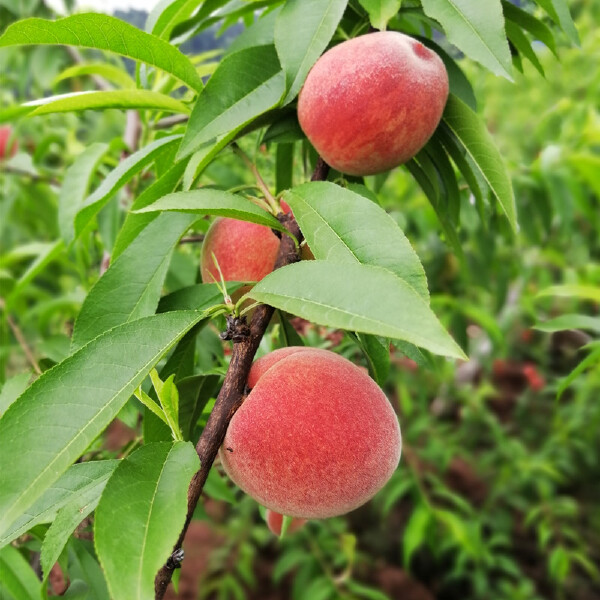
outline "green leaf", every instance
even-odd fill
[[[186,166],[186,161],[180,161],[174,165],[163,175],[147,188],[137,197],[132,206],[131,210],[142,208],[154,202],[163,196],[174,191],[182,177]],[[124,223],[119,232],[113,248],[112,259],[115,260],[137,237],[144,228],[151,222],[158,217],[158,214],[151,213],[145,214],[137,214],[129,212],[127,215]]]
[[[170,376],[162,383],[155,369],[153,369],[150,374],[154,389],[161,405],[168,425],[171,430],[173,437],[176,441],[183,441],[179,425],[179,396],[178,391],[174,383],[174,374]]]
[[[454,226],[451,222],[445,206],[440,206],[440,194],[437,170],[425,152],[421,151],[418,156],[420,163],[414,158],[404,164],[407,169],[418,183],[434,209],[445,234],[446,242],[450,244],[460,259],[464,261],[464,255],[461,243]]]
[[[337,591],[331,579],[324,575],[320,575],[309,582],[307,586],[303,586],[301,600],[328,600],[337,596]]]
[[[385,269],[368,265],[347,263],[339,264],[316,260],[297,263],[276,270],[257,283],[247,295],[256,300],[304,318],[321,325],[409,341],[434,353],[456,358],[464,359],[465,355],[439,322],[425,301],[404,281]]]
[[[291,188],[293,183],[294,159],[294,143],[278,143],[276,149],[276,194],[279,194],[283,190]]]
[[[504,31],[504,18],[500,0],[488,0],[484,3],[467,0],[423,0],[422,5],[426,15],[440,23],[444,30],[449,42],[453,44],[466,55],[475,60],[496,74],[512,80],[511,75],[512,68],[510,52]]]
[[[600,177],[597,176],[600,169],[600,156],[593,154],[591,150],[590,152],[575,152],[569,153],[567,160],[569,165],[574,168],[587,185],[589,185],[597,196],[600,196]]]
[[[550,16],[563,30],[574,44],[579,45],[580,43],[579,37],[571,16],[566,0],[535,0],[537,4],[543,8]]]
[[[94,553],[93,546],[91,541],[71,537],[67,549],[69,575],[72,581],[85,585],[87,589],[83,595],[81,600],[88,600],[92,598],[99,600],[110,600],[109,594],[104,575]],[[78,599],[82,596],[77,595]]]
[[[359,0],[360,3],[367,12],[371,23],[372,27],[379,30],[385,30],[390,19],[396,15],[400,9],[402,0]]]
[[[88,75],[97,75],[107,80],[117,84],[119,87],[127,89],[134,89],[136,86],[135,82],[123,68],[107,63],[87,63],[85,64],[76,64],[69,67],[64,70],[55,78],[53,83],[55,84],[66,79]]]
[[[450,94],[444,113],[443,121],[461,143],[470,159],[481,175],[500,204],[509,221],[513,231],[517,231],[517,221],[515,200],[511,181],[506,169],[502,156],[496,147],[491,136],[478,116],[463,102],[455,96]]]
[[[53,243],[39,244],[40,252],[36,259],[32,262],[18,280],[5,300],[6,304],[6,310],[10,311],[14,302],[27,287],[32,280],[39,274],[64,251],[64,244],[62,239]]]
[[[230,54],[249,47],[256,46],[272,45],[275,43],[274,36],[275,23],[281,9],[281,7],[277,7],[269,11],[266,11],[251,25],[245,29],[233,41],[225,53]]]
[[[75,15],[53,21],[36,18],[26,19],[9,25],[4,34],[0,39],[0,47],[19,45],[60,44],[107,50],[156,67],[172,75],[196,91],[202,90],[202,81],[189,59],[170,44],[112,16],[91,13]]]
[[[417,255],[402,231],[395,222],[381,207],[360,195],[329,182],[309,182],[284,193],[284,198],[291,208],[312,252],[316,258],[338,263],[358,263],[384,267],[406,282],[420,296],[427,302],[429,297],[425,273]]]
[[[183,310],[197,310],[202,311],[224,302],[223,296],[215,283],[206,284],[197,284],[183,288],[161,298],[158,307],[157,312],[163,312]],[[241,287],[242,283],[231,282],[227,282],[227,290],[231,294]]]
[[[357,334],[356,338],[368,362],[370,375],[381,386],[385,385],[390,369],[390,360],[389,343],[375,336],[366,334]]]
[[[93,217],[106,203],[115,192],[129,181],[132,177],[146,166],[155,160],[157,156],[166,151],[171,147],[181,142],[181,135],[174,135],[158,139],[145,146],[124,160],[106,177],[102,183],[84,202],[75,219],[75,232],[78,236]]]
[[[44,538],[41,553],[41,565],[45,580],[47,580],[53,565],[57,562],[70,536],[81,522],[95,510],[112,470],[104,477],[96,481],[82,490],[78,494],[74,494],[70,501],[58,511]],[[114,460],[115,468],[119,461]]]
[[[116,415],[149,371],[166,351],[200,320],[202,313],[182,311],[153,316],[126,323],[109,331],[91,342],[51,370],[44,373],[7,411],[0,420],[0,468],[4,483],[0,488],[0,535],[35,502],[86,449]]]
[[[28,116],[36,116],[55,113],[79,111],[94,109],[150,109],[169,112],[189,114],[190,110],[187,105],[167,95],[147,90],[117,90],[113,91],[91,91],[75,92],[70,94],[45,98],[29,102],[23,105],[30,109]]]
[[[460,194],[455,172],[445,151],[440,141],[434,135],[426,145],[423,150],[432,162],[438,174],[442,187],[443,192],[439,195],[442,202],[438,203],[438,210],[443,210],[449,221],[452,225],[456,226],[459,222],[460,210]],[[418,155],[418,159],[422,159],[422,155]]]
[[[554,332],[569,329],[576,329],[589,330],[600,333],[600,318],[578,314],[565,314],[550,320],[536,323],[534,329],[547,332]]]
[[[557,388],[557,398],[560,398],[564,392],[577,378],[580,374],[584,372],[590,367],[596,368],[596,369],[600,368],[600,347],[597,347],[588,355],[565,377],[561,380]]]
[[[108,150],[108,144],[94,143],[89,146],[81,153],[67,170],[64,177],[59,197],[58,219],[61,235],[67,244],[73,240],[75,235],[74,222],[75,216],[85,200],[94,174],[103,157]]]
[[[20,117],[29,113],[32,109],[28,107],[21,105],[14,105],[7,107],[3,107],[0,113],[0,124],[2,124],[16,121]]]
[[[179,424],[184,440],[197,441],[195,434],[196,426],[202,412],[208,401],[216,391],[217,385],[220,379],[220,375],[193,375],[195,376],[185,377],[177,382],[177,388],[179,391],[180,400],[179,407]]]
[[[221,476],[215,468],[211,468],[205,485],[203,491],[205,493],[210,497],[219,500],[227,502],[231,504],[236,504],[236,499],[234,494],[228,485],[228,480]]]
[[[23,392],[27,387],[31,378],[31,372],[25,372],[13,376],[6,380],[0,391],[0,418],[8,408]]]
[[[157,306],[173,250],[178,241],[195,220],[193,216],[177,214],[163,214],[144,229],[140,234],[109,268],[97,282],[87,296],[75,323],[71,346],[73,352],[107,330],[123,323],[154,314]]]
[[[96,510],[94,533],[96,549],[106,577],[113,600],[124,600],[154,598],[154,576],[170,555],[185,521],[187,509],[187,490],[192,477],[200,466],[198,457],[192,444],[188,442],[157,442],[142,447],[123,460],[109,481]]]
[[[347,0],[288,0],[282,8],[275,23],[275,44],[279,58],[285,74],[285,86],[287,92],[282,104],[288,104],[296,97],[310,69],[326,48],[334,33],[346,7]]]
[[[72,466],[51,486],[43,494],[23,515],[12,524],[0,539],[0,547],[19,537],[36,525],[42,523],[48,523],[54,520],[59,510],[75,499],[85,494],[88,489],[94,489],[104,484],[118,464],[118,460],[102,460],[90,462],[78,463]]]
[[[404,531],[403,538],[403,563],[408,569],[412,557],[414,553],[418,548],[426,543],[427,539],[427,530],[432,520],[432,514],[427,505],[420,502],[412,513]]]
[[[509,20],[513,22],[523,29],[532,34],[536,40],[543,42],[551,51],[558,58],[555,39],[553,34],[549,27],[530,13],[505,0],[502,1],[503,12],[507,21],[507,25]]]
[[[536,298],[552,296],[578,298],[582,300],[590,300],[596,302],[600,302],[600,287],[578,284],[566,284],[562,285],[552,286],[541,291],[537,294]]]
[[[478,175],[475,171],[476,167],[465,155],[465,150],[460,141],[443,125],[436,130],[433,137],[438,139],[442,144],[445,150],[463,176],[476,200],[477,205],[482,207],[484,200],[484,191],[487,192],[487,188],[484,181],[480,181]]]
[[[506,32],[509,40],[518,51],[520,56],[527,58],[541,75],[545,76],[544,70],[529,40],[520,27],[513,22],[507,20],[506,25]]]
[[[18,600],[39,600],[42,593],[41,588],[41,584],[32,568],[22,554],[15,547],[7,546],[0,550],[0,597],[3,598]]]
[[[169,40],[172,30],[177,24],[191,17],[192,14],[199,4],[198,0],[161,0],[155,7],[149,15],[146,24],[146,30],[163,39]]]
[[[148,409],[155,415],[168,427],[169,423],[163,410],[156,401],[145,392],[140,386],[134,393],[135,397]],[[169,439],[164,441],[169,441],[170,437]]]
[[[367,600],[389,600],[389,596],[383,592],[378,590],[359,583],[353,580],[349,580],[345,583],[348,590],[353,593],[355,597],[359,598],[363,598]]]
[[[561,546],[557,546],[551,553],[548,558],[548,567],[549,573],[552,579],[560,583],[565,582],[570,570],[570,559],[567,550]]]
[[[235,133],[255,118],[278,104],[284,91],[284,78],[273,45],[248,48],[225,57],[209,80],[204,91],[200,94],[192,112],[179,152],[178,157],[183,158],[207,145],[211,146],[220,141],[224,145]]]
[[[286,314],[281,311],[277,311],[280,325],[280,338],[282,345],[286,347],[291,346],[304,346],[305,344],[302,338],[289,321]]]
[[[147,207],[136,210],[137,214],[160,211],[175,211],[196,214],[206,214],[222,216],[255,223],[281,231],[287,231],[275,217],[258,206],[251,201],[238,195],[219,190],[205,188],[182,192],[176,192],[165,196]]]

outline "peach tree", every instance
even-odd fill
[[[324,517],[350,510],[374,495],[396,466],[401,447],[395,416],[383,432],[370,433],[394,413],[380,389],[390,368],[390,345],[426,369],[439,359],[466,360],[465,353],[432,310],[425,271],[407,236],[377,198],[392,168],[415,180],[436,212],[439,235],[461,261],[461,212],[471,211],[509,233],[518,229],[515,198],[504,160],[477,112],[477,99],[460,63],[468,59],[507,79],[527,61],[540,67],[533,46],[540,41],[554,51],[556,34],[578,40],[565,0],[537,0],[524,7],[507,1],[293,0],[236,1],[162,0],[150,14],[143,31],[115,17],[89,13],[54,19],[31,17],[13,21],[0,35],[0,54],[22,46],[68,46],[70,61],[53,82],[54,95],[31,99],[17,91],[0,118],[5,123],[50,119],[58,114],[115,109],[126,112],[126,129],[120,137],[78,146],[57,179],[59,237],[1,300],[7,316],[23,302],[23,287],[58,257],[72,257],[90,240],[103,248],[102,262],[82,302],[63,356],[47,369],[31,360],[37,377],[15,379],[2,393],[0,428],[0,565],[14,576],[0,582],[9,597],[46,593],[48,575],[81,521],[92,519],[95,551],[106,582],[101,598],[162,598],[183,556],[180,548],[202,492],[218,475],[212,467],[218,452],[234,480],[269,509],[295,518]],[[256,351],[305,345],[291,319],[345,332],[362,356],[370,377],[325,350],[296,349],[249,381]],[[278,489],[273,504],[263,490],[287,468],[283,488],[296,477],[328,479],[332,463],[326,452],[340,453],[346,470],[358,472],[356,480],[336,478],[343,506],[302,509]],[[138,429],[139,437],[121,458],[104,459],[98,442],[108,426],[126,413]],[[224,52],[184,53],[180,47],[216,25],[222,33],[243,28]],[[168,283],[184,242],[200,242],[206,236],[191,284]],[[41,583],[15,548],[29,531],[40,542]],[[273,406],[244,417],[259,400],[277,395],[281,401],[306,408],[305,422]],[[229,352],[227,360],[207,362],[203,346],[217,326]],[[372,446],[378,446],[365,472],[384,463],[374,482],[358,468]],[[261,463],[268,450],[275,455],[289,440],[281,461]],[[231,168],[243,173],[235,183],[219,174]],[[115,234],[105,236],[109,206]],[[280,415],[285,434],[273,442]],[[5,167],[18,170],[18,153]],[[363,396],[379,401],[364,409]],[[253,456],[240,456],[246,443]]]

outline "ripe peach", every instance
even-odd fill
[[[229,425],[220,454],[223,465],[230,478],[243,490],[272,511],[299,518],[325,518],[345,513],[365,503],[386,483],[398,464],[401,448],[401,436],[397,418],[384,393],[368,375],[350,361],[330,351],[305,347],[291,347],[277,350],[257,360],[250,371],[248,382],[251,391]]]
[[[267,508],[266,513],[266,522],[270,531],[277,536],[280,537],[283,523],[283,515]],[[293,533],[301,528],[306,523],[306,519],[293,518],[287,529],[287,533]]]
[[[12,144],[8,148],[8,142],[11,136],[12,132],[12,128],[8,125],[0,127],[0,160],[5,160],[3,159],[9,158],[15,155],[18,149],[18,144],[16,140],[13,140]]]
[[[213,260],[212,253],[215,255],[224,277],[225,281],[258,281],[273,270],[279,247],[279,240],[269,227],[256,224],[228,218],[217,218],[210,226],[202,245],[201,258],[201,273],[204,283],[210,283],[220,280],[219,274]]]
[[[370,175],[388,170],[409,160],[424,146],[438,125],[447,99],[449,87],[447,72],[440,57],[416,40],[398,32],[387,31],[367,34],[339,44],[322,55],[311,70],[300,93],[298,103],[298,116],[301,127],[315,148],[326,162],[335,169],[351,175]]]

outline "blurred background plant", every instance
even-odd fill
[[[547,46],[534,43],[535,57],[526,63],[515,50],[515,83],[493,76],[465,60],[462,65],[473,85],[487,124],[509,165],[516,194],[520,229],[515,239],[494,211],[480,209],[465,187],[460,190],[460,227],[456,230],[463,257],[440,239],[438,218],[422,191],[404,168],[367,180],[369,191],[393,215],[412,242],[427,271],[432,305],[472,359],[462,364],[428,358],[423,366],[392,350],[383,387],[400,415],[404,440],[403,458],[390,483],[371,503],[345,517],[312,523],[279,541],[269,533],[257,505],[214,470],[188,540],[180,584],[183,597],[253,599],[326,600],[332,598],[446,599],[489,598],[529,600],[546,598],[587,600],[600,599],[600,402],[600,198],[600,4],[581,1],[571,3],[582,47],[572,47],[557,33],[558,64]],[[60,46],[5,49],[0,53],[0,121],[12,124],[11,138],[18,141],[18,153],[3,160],[0,175],[1,290],[0,415],[36,372],[46,370],[68,354],[72,324],[84,298],[113,252],[117,233],[131,203],[149,183],[143,171],[99,212],[97,219],[68,251],[60,238],[72,163],[84,151],[97,153],[98,168],[88,185],[91,190],[132,148],[126,137],[127,115],[116,110],[17,119],[14,105],[47,95],[94,89],[99,77],[127,82],[127,65],[112,55],[110,68],[87,73],[79,68],[77,55]],[[108,598],[84,522],[61,556],[62,574],[85,581],[91,598]],[[139,443],[138,411],[130,403],[92,451],[103,457],[121,456]],[[205,228],[201,225],[174,253],[165,289],[166,293],[198,281],[199,241]],[[368,367],[356,338],[295,321],[296,330],[309,344],[332,348]],[[239,159],[226,152],[202,176],[201,182],[226,189],[253,183]],[[226,366],[228,355],[212,325],[197,337],[198,364],[203,371]],[[2,27],[24,15],[51,16],[43,2],[0,3]],[[257,135],[246,147],[266,177],[275,172],[273,154]],[[37,550],[46,526],[40,526],[19,552],[10,546],[0,552],[0,567]],[[260,352],[269,351],[296,334],[279,325],[264,339]],[[57,571],[50,590],[61,591],[61,574]],[[69,200],[85,198],[85,190],[74,191]],[[199,57],[211,73],[211,55]],[[299,180],[303,161],[297,161],[294,177]]]

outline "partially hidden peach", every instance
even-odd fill
[[[388,170],[409,160],[424,146],[438,125],[448,96],[449,84],[446,70],[440,57],[418,41],[398,32],[388,31],[368,34],[344,42],[334,47],[321,56],[309,73],[299,96],[298,115],[300,126],[321,157],[333,168],[351,175],[370,175]]]
[[[330,351],[305,347],[291,347],[277,350],[257,360],[252,367],[248,379],[249,394],[230,422],[220,454],[223,465],[230,478],[243,490],[273,512],[300,518],[325,518],[346,513],[368,501],[387,481],[397,467],[401,450],[401,436],[397,417],[383,392],[369,376],[350,361]]]
[[[271,510],[267,508],[266,513],[266,522],[269,529],[274,535],[280,536],[282,528],[284,515]],[[305,519],[292,518],[287,530],[287,533],[293,533],[303,527],[306,522]]]
[[[15,155],[18,150],[18,144],[16,140],[13,140],[9,147],[8,143],[13,131],[10,126],[6,125],[0,127],[0,161],[11,157]]]
[[[269,227],[229,218],[217,218],[209,227],[202,246],[200,263],[202,279],[206,284],[221,280],[212,255],[214,254],[221,270],[225,281],[258,281],[273,270],[279,249],[279,239]]]

